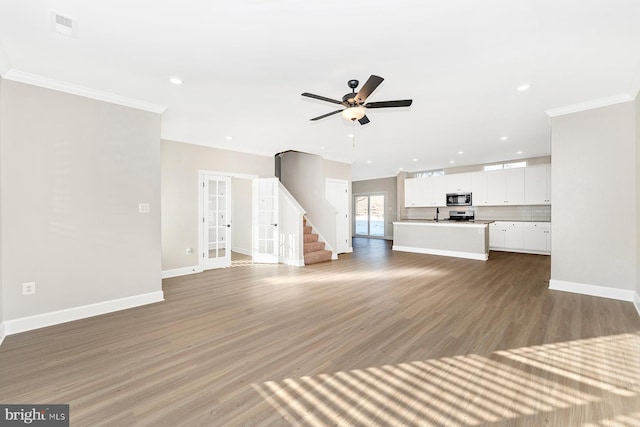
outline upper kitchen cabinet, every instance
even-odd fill
[[[472,204],[475,206],[485,206],[489,204],[488,199],[487,173],[483,171],[471,173],[471,180]]]
[[[525,168],[519,168],[515,169],[507,169],[487,172],[487,197],[488,201],[487,205],[521,205],[525,204],[525,190],[524,186],[525,176]]]
[[[472,173],[457,173],[456,174],[444,175],[445,185],[445,193],[465,193],[472,192]]]
[[[427,206],[426,183],[424,178],[409,178],[404,180],[404,185],[405,207],[422,207]]]
[[[547,205],[551,203],[550,198],[550,194],[551,170],[550,165],[539,165],[525,168],[525,204],[530,205]]]
[[[404,180],[405,186],[405,207],[442,207],[446,206],[446,197],[444,176],[431,176],[433,177],[409,178]]]

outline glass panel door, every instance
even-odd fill
[[[383,237],[385,234],[385,220],[384,213],[385,203],[385,199],[384,195],[370,195],[369,198],[369,236]]]
[[[385,218],[384,214],[385,202],[385,195],[373,194],[371,195],[362,195],[354,197],[355,219],[355,234],[359,236],[382,237],[385,235]]]
[[[253,225],[254,229],[252,258],[254,263],[279,263],[279,234],[278,230],[279,206],[278,202],[279,192],[279,182],[277,178],[264,178],[253,180]]]
[[[231,262],[230,237],[230,230],[231,226],[230,222],[228,192],[230,188],[230,178],[222,176],[205,175],[203,188],[204,198],[203,202],[204,212],[203,214],[204,234],[203,238],[204,246],[203,256],[204,260],[204,269],[210,269],[230,266]]]

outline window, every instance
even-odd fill
[[[417,172],[413,174],[413,177],[418,178],[430,177],[435,176],[439,176],[444,175],[444,170],[442,169],[438,169],[440,170],[434,170],[421,172]]]
[[[526,167],[528,162],[524,161],[519,161],[521,162],[515,162],[500,164],[490,165],[484,166],[484,171],[489,171],[507,169]]]

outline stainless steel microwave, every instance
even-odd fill
[[[446,193],[446,206],[472,206],[472,193]]]

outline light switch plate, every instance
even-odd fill
[[[150,213],[150,207],[149,203],[139,203],[139,213]]]

